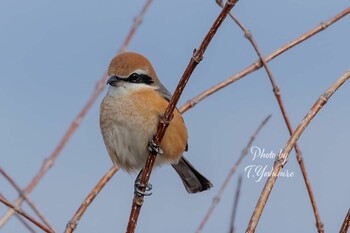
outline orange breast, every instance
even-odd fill
[[[177,109],[174,110],[174,116],[169,125],[167,130],[161,143],[161,147],[163,150],[164,154],[157,159],[163,160],[161,157],[164,157],[164,160],[176,161],[181,157],[186,148],[188,138],[187,129],[181,115]],[[150,119],[155,115],[159,116],[163,115],[169,102],[159,95],[156,91],[148,89],[143,89],[134,92],[129,100],[134,103],[141,112],[146,122]],[[153,135],[156,133],[157,127],[154,126]],[[158,122],[153,122],[152,125],[157,126]]]

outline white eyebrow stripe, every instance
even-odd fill
[[[143,74],[147,74],[148,76],[149,73],[146,69],[146,71],[141,69],[137,69],[135,70],[131,73]]]

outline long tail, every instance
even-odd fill
[[[178,164],[172,164],[173,167],[179,175],[182,180],[185,187],[188,193],[195,193],[204,191],[209,189],[213,186],[211,182],[195,169],[191,163],[186,159],[182,156]]]

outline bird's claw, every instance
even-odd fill
[[[152,140],[151,140],[148,145],[148,150],[153,154],[158,155],[162,155],[163,153],[163,151],[158,144],[157,144]]]
[[[134,193],[138,195],[139,196],[149,196],[153,193],[149,191],[153,190],[152,189],[152,184],[149,183],[146,185],[141,184],[139,179],[136,179],[135,182],[134,189]],[[142,191],[143,188],[146,191]]]
[[[149,184],[141,184],[140,179],[143,170],[141,170],[138,175],[135,181],[134,188],[134,193],[139,196],[149,196],[153,193],[151,192],[150,192],[152,188],[152,184],[148,183]],[[163,153],[163,151],[158,144],[156,144],[152,139],[148,144],[148,150],[154,155],[162,155]]]

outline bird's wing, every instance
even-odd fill
[[[166,99],[169,103],[172,96],[172,94],[161,84],[160,83],[160,87],[155,90],[165,99]],[[188,144],[187,142],[185,151],[188,151]],[[177,111],[178,111],[177,107],[176,110]],[[182,116],[181,119],[183,120]]]
[[[156,89],[157,92],[164,98],[165,98],[169,103],[172,96],[172,94],[161,84],[159,88]]]

